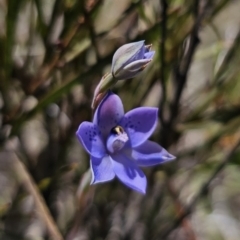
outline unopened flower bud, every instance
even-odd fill
[[[114,78],[118,80],[122,80],[132,78],[134,77],[144,69],[151,61],[155,53],[155,51],[151,51],[151,45],[146,45],[145,46],[144,41],[141,41],[137,42],[126,44],[119,48],[115,53],[113,57],[112,66],[112,74]]]

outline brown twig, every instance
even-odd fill
[[[36,211],[39,216],[42,220],[46,227],[46,228],[51,240],[63,240],[63,238],[47,206],[44,200],[39,191],[37,186],[25,167],[18,157],[13,153],[9,152],[2,152],[1,154],[0,152],[0,157],[1,161],[6,161],[10,162],[13,166],[14,172],[17,174],[18,180],[23,186],[26,190],[26,191],[30,193],[34,200]]]

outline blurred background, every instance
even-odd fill
[[[240,49],[240,0],[120,0],[0,0],[0,184],[0,240],[24,239],[29,240],[60,239],[73,240],[144,240],[148,239],[219,240],[240,240]],[[144,169],[148,179],[148,187],[146,196],[131,191],[117,180],[90,187],[89,157],[76,138],[75,133],[81,121],[92,121],[91,103],[94,90],[103,75],[110,71],[112,57],[117,48],[126,43],[144,40],[146,44],[152,44],[156,53],[151,64],[135,79],[118,82],[112,90],[122,98],[126,111],[139,106],[154,106],[160,108],[159,125],[152,138],[177,157],[175,161],[162,166]]]

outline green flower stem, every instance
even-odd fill
[[[113,77],[112,73],[108,73],[104,75],[95,90],[93,99],[92,104],[92,109],[96,109],[97,106],[101,100],[104,96],[108,89],[109,89],[115,85],[118,80],[117,79]]]
[[[107,90],[115,85],[117,81],[113,76],[112,73],[108,73],[104,75],[99,84],[99,93],[102,93],[107,91]]]

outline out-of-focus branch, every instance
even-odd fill
[[[165,44],[166,40],[167,24],[167,17],[168,5],[166,0],[161,0],[161,17],[162,21],[160,27],[161,25],[161,39],[160,50],[159,52],[161,65],[160,72],[160,80],[162,88],[162,94],[160,102],[160,108],[159,115],[161,122],[161,123],[164,128],[165,123],[163,115],[164,110],[163,109],[165,104],[166,98],[166,88],[165,69]]]
[[[191,33],[189,39],[189,46],[187,50],[186,54],[183,55],[183,59],[182,60],[179,64],[174,73],[174,80],[177,87],[176,86],[174,97],[171,108],[171,115],[169,123],[169,126],[172,127],[173,122],[178,114],[179,107],[179,103],[182,93],[183,90],[187,80],[187,76],[193,56],[195,52],[197,46],[199,42],[198,33],[203,15],[204,14],[202,14],[197,17]],[[200,7],[199,6],[199,0],[196,0],[196,8]]]
[[[161,142],[166,147],[171,145],[174,132],[173,125],[175,120],[178,115],[180,100],[183,90],[187,80],[187,75],[197,46],[199,42],[198,33],[205,11],[200,12],[199,8],[200,8],[199,0],[196,0],[195,5],[194,13],[195,17],[195,23],[190,34],[189,39],[189,45],[182,57],[174,73],[174,79],[176,86],[174,95],[170,111],[170,117],[168,121],[163,121],[163,116],[161,113],[160,118],[163,125],[163,133],[160,135],[164,137]],[[165,47],[163,40],[165,43],[166,33],[166,12],[167,5],[165,1],[161,0],[162,6],[162,31],[161,54],[161,74],[162,94],[162,98],[160,103],[161,111],[162,112],[164,104],[166,97],[166,89],[164,76],[165,60],[164,61]],[[183,205],[178,199],[176,191],[172,185],[170,181],[167,181],[167,187],[169,192],[173,199],[175,206],[176,211],[178,216],[184,215],[186,213]],[[197,239],[190,223],[186,218],[181,223],[187,234],[189,239],[193,240]]]
[[[160,239],[166,239],[170,233],[180,225],[186,217],[190,215],[193,209],[197,203],[200,198],[207,192],[209,187],[212,182],[217,176],[231,160],[237,149],[239,148],[240,144],[240,138],[235,144],[229,151],[226,155],[222,162],[221,162],[215,170],[211,175],[207,181],[203,184],[199,191],[195,196],[192,201],[184,210],[180,217],[176,219],[170,227],[161,235]]]
[[[9,93],[10,79],[9,79],[11,74],[13,62],[12,61],[12,51],[14,40],[16,26],[18,14],[20,9],[22,5],[22,1],[21,0],[17,1],[14,1],[10,0],[12,1],[7,1],[7,9],[8,7],[6,18],[6,36],[0,38],[0,49],[1,53],[0,64],[0,89],[5,105],[4,103],[3,111],[7,113],[11,112],[11,105],[9,100],[10,98]]]
[[[86,23],[86,21],[85,16],[79,16],[76,20],[76,22],[63,38],[55,47],[58,49],[52,54],[49,55],[51,56],[46,56],[45,60],[43,65],[36,76],[25,86],[25,90],[30,93],[33,93],[42,83],[46,81],[54,68],[58,66],[63,52],[68,46],[78,31],[81,26]],[[47,35],[46,40],[47,41],[52,30],[51,30],[54,25],[55,18],[57,17],[60,11],[61,7],[62,1],[57,1],[55,2],[59,2],[54,5],[54,8],[50,24],[49,26]],[[88,11],[86,17],[87,15],[90,20],[90,13],[96,9],[99,5],[100,0],[93,4],[91,5],[91,9]],[[94,33],[93,28],[90,28],[90,32],[92,37],[95,36]],[[53,47],[52,45],[48,52],[52,53],[52,49]],[[45,46],[48,46],[47,42]]]
[[[184,206],[180,200],[178,198],[178,194],[177,196],[176,191],[175,189],[171,183],[169,179],[167,179],[167,187],[170,194],[174,202],[175,207],[177,214],[175,214],[179,217],[182,216],[185,212]],[[181,222],[183,229],[184,227],[187,237],[187,239],[192,240],[196,240],[196,237],[193,229],[192,228],[191,222],[187,219],[186,218]]]
[[[117,27],[125,20],[127,16],[133,14],[131,13],[135,12],[137,7],[143,4],[146,0],[139,0],[137,1],[133,1],[130,6],[126,9],[118,20],[112,27],[112,29],[116,28]],[[100,33],[99,32],[98,37],[102,37],[110,32],[108,31],[104,31]]]
[[[91,17],[89,13],[85,8],[84,10],[84,15],[86,23],[88,26],[91,42],[94,48],[96,54],[97,60],[98,62],[100,59],[100,57],[98,48],[97,44],[95,31],[92,21]]]
[[[18,131],[23,123],[27,120],[28,120],[32,117],[39,111],[48,105],[49,103],[58,99],[62,96],[62,94],[67,92],[75,85],[82,81],[88,79],[90,75],[91,76],[92,72],[100,72],[103,67],[111,60],[111,55],[108,55],[107,57],[103,59],[98,63],[93,66],[84,73],[83,73],[79,76],[66,82],[59,87],[48,93],[43,99],[39,101],[38,105],[29,112],[16,119],[13,119],[11,122],[12,126],[12,130],[11,135],[14,135],[18,133]]]
[[[198,33],[202,23],[204,17],[206,12],[206,4],[204,0],[203,2],[205,3],[204,7],[202,7],[200,12],[200,0],[196,0],[194,4],[194,8],[195,22],[191,32],[188,40],[189,44],[186,44],[186,48],[182,56],[182,58],[178,64],[174,72],[174,84],[176,86],[173,98],[170,109],[170,116],[169,121],[165,123],[165,128],[163,128],[164,134],[163,132],[162,136],[166,136],[162,141],[162,145],[166,147],[172,144],[173,137],[174,135],[173,126],[179,112],[180,98],[181,100],[182,93],[187,81],[187,75],[196,49],[199,43]]]
[[[79,185],[76,196],[77,203],[76,201],[77,206],[77,210],[76,211],[75,216],[71,225],[71,227],[65,237],[66,240],[70,240],[75,239],[78,237],[79,231],[79,227],[83,224],[82,222],[85,216],[88,214],[91,207],[95,192],[95,186],[90,186],[91,177],[91,173],[89,169],[88,171],[84,173],[79,183]]]
[[[68,33],[60,43],[59,41],[60,50],[56,51],[51,58],[50,61],[45,63],[41,68],[38,73],[25,88],[26,91],[30,93],[33,93],[42,83],[48,79],[48,77],[52,71],[59,63],[59,62],[61,55],[62,52],[68,45],[77,32],[77,31],[82,24],[84,23],[84,19],[83,18],[79,18],[77,21],[76,25],[71,29],[70,29]]]
[[[14,153],[7,152],[4,152],[0,153],[0,160],[2,161],[6,161],[6,160],[13,165],[14,171],[17,175],[18,180],[23,186],[28,193],[30,193],[34,200],[36,211],[39,216],[45,225],[51,240],[63,240],[63,238],[56,225],[46,205],[44,200],[39,191],[38,188],[30,175],[25,167],[19,159]]]
[[[48,49],[49,44],[48,43],[50,36],[53,30],[54,26],[56,20],[63,10],[63,0],[56,0],[53,7],[53,13],[52,11],[50,22],[48,26],[46,31],[46,35],[44,41],[45,39],[45,45]],[[48,58],[48,53],[47,56]]]
[[[34,0],[34,1],[36,5],[38,17],[38,26],[40,29],[41,34],[44,35],[45,35],[47,30],[47,26],[44,20],[43,10],[41,4],[41,0]]]
[[[159,54],[161,67],[160,68],[160,81],[162,89],[162,93],[160,101],[160,107],[159,116],[163,129],[165,126],[165,121],[163,113],[164,113],[164,108],[166,100],[166,87],[165,70],[166,66],[165,61],[165,55],[166,53],[165,48],[165,44],[167,36],[166,37],[167,31],[167,18],[168,4],[166,0],[160,0],[161,4],[161,20],[162,20],[160,24],[161,28],[160,30],[161,32],[161,41]],[[179,216],[183,213],[184,209],[181,202],[179,201],[177,196],[176,191],[170,181],[167,181],[167,187],[170,194],[174,202],[177,217],[178,216]],[[196,240],[196,237],[190,223],[186,218],[182,223],[182,225],[185,230],[189,240]]]

